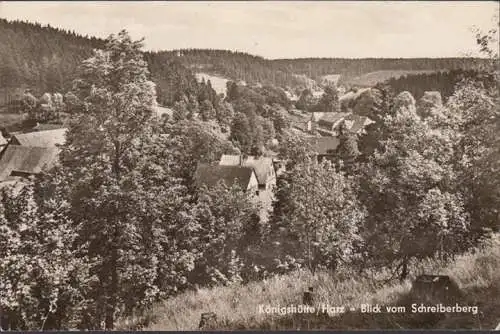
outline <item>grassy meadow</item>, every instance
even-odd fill
[[[500,295],[500,242],[497,236],[480,249],[476,249],[458,257],[451,263],[445,264],[437,260],[428,260],[413,265],[411,278],[403,282],[383,283],[383,278],[388,276],[388,272],[375,272],[365,276],[349,275],[334,275],[325,272],[314,275],[304,271],[275,277],[259,282],[253,282],[249,284],[201,289],[197,291],[188,291],[153,307],[145,316],[122,320],[119,325],[120,329],[139,328],[147,330],[197,330],[201,313],[212,312],[217,314],[218,319],[217,330],[242,330],[246,329],[263,330],[307,329],[381,329],[440,328],[489,329],[494,328],[500,320],[500,300],[493,298]],[[324,303],[333,306],[351,306],[358,308],[361,303],[388,305],[401,305],[401,301],[408,298],[412,280],[417,274],[449,274],[457,283],[465,295],[459,305],[478,306],[480,312],[476,315],[468,313],[439,316],[432,314],[368,314],[355,311],[336,316],[275,315],[259,312],[259,305],[284,306],[301,304],[303,292],[310,287],[314,288],[316,305]]]

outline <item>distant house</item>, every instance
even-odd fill
[[[213,187],[222,180],[226,185],[230,186],[235,183],[239,185],[241,189],[245,190],[249,192],[254,192],[258,190],[258,184],[257,177],[253,169],[249,167],[239,166],[227,166],[204,164],[199,164],[195,172],[194,179],[196,186],[200,187],[204,185],[208,187]]]
[[[344,124],[348,130],[354,133],[361,133],[367,125],[373,123],[373,121],[367,117],[345,112],[330,112],[326,113],[313,113],[307,124],[307,130],[310,132],[314,130],[325,136],[338,136],[340,127]]]
[[[313,150],[317,155],[319,160],[329,157],[333,156],[335,154],[336,150],[340,143],[340,141],[338,138],[330,136],[325,136],[321,137],[312,137],[308,138],[308,141],[311,146]]]
[[[61,128],[59,129],[43,131],[38,131],[26,133],[18,133],[13,135],[11,141],[11,145],[15,145],[37,147],[56,147],[56,145],[60,145],[64,144],[65,140],[66,128]]]
[[[276,174],[272,158],[268,157],[260,157],[248,156],[244,157],[240,155],[222,155],[220,160],[219,165],[224,166],[240,166],[249,167],[253,169],[257,177],[259,189],[269,189],[276,185]]]
[[[346,127],[347,130],[352,133],[362,133],[367,125],[374,123],[374,121],[367,117],[353,114],[351,114],[344,119],[344,123]]]
[[[38,174],[42,172],[44,168],[50,168],[54,166],[58,158],[59,149],[56,147],[38,147],[22,146],[9,144],[2,154],[0,161],[0,182],[12,180],[19,177],[26,177]]]

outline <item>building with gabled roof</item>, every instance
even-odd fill
[[[318,161],[326,157],[330,157],[334,155],[337,149],[340,144],[340,140],[336,137],[330,136],[323,136],[319,137],[309,137],[307,140],[311,146],[313,151],[318,155]]]
[[[66,128],[62,128],[58,129],[42,131],[38,131],[25,133],[18,133],[13,135],[11,141],[11,145],[29,146],[34,147],[56,147],[57,145],[61,145],[65,143]]]
[[[259,157],[251,156],[233,155],[229,155],[223,154],[219,162],[219,165],[224,166],[238,166],[251,167],[254,171],[256,175],[259,185],[259,189],[266,189],[271,187],[276,184],[276,175],[272,157]]]
[[[226,166],[206,164],[199,164],[195,172],[194,179],[196,186],[200,187],[204,185],[208,187],[212,187],[222,181],[228,186],[232,186],[234,183],[238,184],[240,188],[246,191],[256,191],[258,188],[258,183],[256,175],[253,169],[249,167],[239,166]]]
[[[0,157],[0,181],[6,181],[15,177],[25,177],[41,173],[44,169],[53,167],[57,162],[59,150],[57,147],[35,147],[15,145],[9,144]]]
[[[370,124],[374,123],[374,121],[367,117],[353,114],[351,114],[344,119],[344,123],[346,127],[347,130],[352,133],[359,133],[363,132],[366,126]]]

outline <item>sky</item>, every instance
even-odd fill
[[[461,57],[465,55],[476,55],[475,38],[470,28],[477,27],[486,31],[495,26],[494,15],[498,13],[500,4],[494,1],[432,2],[403,1],[399,2],[323,1],[298,1],[232,2],[228,1],[208,2],[161,2],[69,2],[0,2],[0,18],[25,20],[72,30],[80,34],[104,38],[126,28],[134,39],[145,37],[145,50],[167,50],[187,48],[204,48],[237,50],[269,58],[334,57],[358,58],[373,57],[405,58],[410,57]]]

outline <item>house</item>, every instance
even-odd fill
[[[9,144],[0,157],[0,182],[12,180],[16,178],[20,178],[38,174],[42,172],[44,168],[50,168],[54,166],[58,158],[59,149],[56,147],[36,147],[15,145]]]
[[[317,122],[319,127],[329,131],[335,131],[337,127],[341,124],[344,119],[344,118],[349,115],[346,113],[338,112],[335,112],[331,113],[325,113],[322,117],[321,116]]]
[[[340,143],[340,141],[337,137],[327,136],[321,137],[311,137],[307,139],[312,148],[312,150],[316,152],[318,157],[318,160],[322,160],[323,158],[330,157],[334,155],[336,150]]]
[[[213,187],[222,180],[226,185],[230,186],[235,183],[239,185],[241,189],[251,192],[256,192],[258,189],[258,184],[257,177],[253,169],[249,167],[239,166],[228,166],[204,164],[199,164],[195,172],[194,179],[196,186],[200,187],[204,185],[208,187]]]
[[[222,155],[218,165],[225,166],[240,166],[249,167],[253,169],[256,175],[258,182],[259,189],[268,189],[273,188],[276,184],[276,174],[272,158],[268,157],[262,157],[235,155]]]
[[[374,123],[374,121],[367,117],[353,114],[351,114],[344,119],[344,123],[347,130],[352,133],[363,133],[364,130],[367,125]]]
[[[58,129],[42,131],[38,131],[26,133],[18,133],[13,135],[11,141],[11,145],[15,145],[37,147],[56,147],[57,145],[61,145],[65,143],[66,128],[62,128]]]

